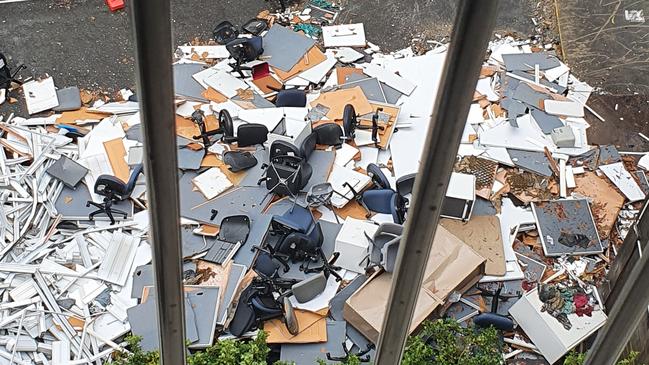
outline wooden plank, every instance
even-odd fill
[[[130,172],[128,164],[125,158],[126,152],[123,142],[121,138],[111,140],[107,141],[106,140],[103,144],[107,154],[114,175],[124,182],[126,182],[129,180]]]

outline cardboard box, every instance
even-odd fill
[[[442,307],[449,294],[454,291],[463,291],[477,282],[484,271],[485,259],[440,225],[437,230],[421,287],[414,315],[410,327],[410,332],[414,331],[417,327],[437,309]],[[379,272],[372,277],[355,293],[346,301],[343,313],[345,319],[371,341],[377,343],[380,331],[387,306],[391,285],[392,273]]]

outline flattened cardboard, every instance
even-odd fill
[[[326,321],[326,310],[319,312],[313,312],[296,309],[295,314],[299,327],[299,333],[296,335],[291,335],[285,325],[282,319],[274,319],[264,322],[264,329],[268,334],[267,343],[271,344],[286,343],[291,343],[295,344],[327,342]]]
[[[353,105],[356,112],[359,115],[370,113],[374,110],[360,87],[354,87],[354,88],[323,93],[315,100],[311,102],[311,107],[314,107],[319,104],[329,108],[329,111],[326,115],[330,120],[342,119],[345,106],[349,104]]]
[[[119,139],[115,139],[103,142],[104,148],[108,157],[114,175],[124,182],[127,182],[129,179],[129,168],[128,164],[125,159],[126,153],[122,138],[117,138]]]
[[[485,274],[493,276],[503,276],[507,272],[506,268],[505,257],[499,217],[493,216],[474,216],[469,221],[465,222],[457,220],[444,218],[440,219],[440,225],[447,229],[451,233],[460,239],[469,246],[486,259],[485,268]]]
[[[413,331],[432,313],[443,304],[448,295],[454,290],[462,292],[476,283],[483,271],[485,259],[443,227],[438,227],[427,265],[411,326],[409,332]],[[376,344],[386,311],[392,274],[383,272],[373,276],[355,293],[346,301],[344,309],[344,318],[368,339]]]

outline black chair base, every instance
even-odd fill
[[[93,221],[95,217],[100,214],[105,214],[111,221],[110,225],[114,225],[116,221],[113,214],[117,214],[122,215],[125,220],[128,216],[127,213],[121,210],[113,208],[112,207],[113,202],[110,200],[106,200],[102,203],[98,203],[91,201],[86,202],[86,207],[94,206],[98,209],[90,213],[88,217],[90,221]]]

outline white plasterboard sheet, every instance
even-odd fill
[[[546,113],[554,115],[573,117],[584,117],[584,109],[583,104],[576,101],[545,100],[544,103]]]
[[[323,38],[325,47],[364,47],[366,43],[364,27],[363,23],[357,23],[355,24],[347,24],[332,26],[328,26],[322,27]]]
[[[410,128],[399,128],[399,132],[394,134],[390,142],[395,176],[401,176],[418,171],[420,158],[424,146],[434,102],[438,89],[446,52],[436,54],[432,53],[422,56],[391,60],[385,60],[386,68],[396,71],[403,77],[416,83],[417,86],[410,96],[403,98],[404,102],[401,106],[397,124],[409,124]],[[421,70],[428,70],[422,73]]]
[[[209,200],[213,199],[221,193],[229,188],[233,185],[231,182],[219,168],[210,168],[209,170],[195,177],[192,181],[194,185],[198,188],[205,197]]]
[[[140,242],[139,238],[119,232],[114,232],[104,258],[97,272],[97,277],[117,285],[124,286],[127,280],[132,267],[136,252]]]
[[[202,103],[196,102],[187,101],[183,103],[176,107],[176,114],[184,118],[190,118],[193,113],[195,110],[195,106],[197,106],[201,104]]]
[[[494,91],[491,85],[491,81],[492,81],[491,77],[487,77],[478,80],[476,87],[476,91],[481,94],[486,96],[488,100],[492,102],[499,101],[500,99],[499,95]]]
[[[475,103],[471,104],[467,118],[467,121],[472,124],[480,124],[484,122],[485,120],[483,114],[483,110],[482,108],[479,104]]]
[[[353,194],[349,188],[343,186],[343,184],[348,183],[357,191],[360,191],[370,183],[371,179],[369,176],[347,168],[339,166],[334,164],[332,168],[331,172],[327,181],[331,184],[334,190],[345,196],[344,198],[338,194],[334,194],[331,199],[332,205],[338,208],[341,208],[349,202],[353,197]]]
[[[371,77],[376,77],[380,81],[406,95],[411,95],[417,86],[417,85],[409,80],[390,71],[380,67],[375,64],[362,64],[363,72],[367,75]]]
[[[27,106],[28,113],[33,114],[41,112],[58,106],[59,104],[55,87],[52,76],[39,81],[33,80],[22,85],[23,90]]]
[[[124,114],[130,114],[135,113],[139,111],[139,105],[137,102],[129,101],[122,102],[113,102],[104,104],[98,107],[89,108],[88,111],[93,112],[108,113],[117,115]]]
[[[351,63],[360,59],[364,57],[363,54],[349,47],[343,47],[338,49],[334,50],[336,59],[343,63]]]
[[[510,123],[506,122],[500,124],[479,134],[479,138],[480,144],[487,146],[506,147],[506,148],[544,152],[544,146],[552,151],[556,148],[552,142],[543,134],[542,130],[538,127],[529,114],[517,118],[518,127],[513,127]]]
[[[193,74],[192,77],[193,78],[206,89],[207,89],[209,84],[205,83],[205,79],[217,73],[219,70],[213,67],[214,68],[208,68],[201,71]]]
[[[573,75],[569,73],[568,82],[572,84],[569,89],[567,96],[571,99],[579,102],[585,106],[593,90],[593,88],[585,82],[580,81]]]
[[[568,66],[561,62],[560,61],[560,66],[553,68],[545,70],[544,73],[545,77],[551,82],[555,81],[570,70]]]
[[[237,118],[240,112],[240,111],[244,110],[242,107],[230,100],[227,100],[226,102],[220,103],[211,102],[210,105],[214,111],[214,112],[218,114],[221,110],[227,110],[230,114],[232,118]]]
[[[284,108],[260,108],[258,109],[243,109],[238,112],[238,118],[248,123],[256,123],[265,125],[270,132],[277,126],[284,116]]]
[[[542,303],[539,298],[538,291],[534,289],[524,295],[509,309],[509,313],[530,338],[534,344],[548,361],[553,364],[569,351],[605,324],[607,317],[603,311],[599,310],[593,311],[591,316],[584,316],[580,317],[575,314],[569,314],[568,317],[573,327],[567,331],[560,322],[545,311],[541,311]]]
[[[367,169],[367,166],[371,163],[377,164],[378,160],[379,152],[380,150],[374,147],[360,147],[358,148],[361,153],[361,157],[360,161],[356,161],[355,166],[363,169]],[[649,162],[648,165],[649,167]]]
[[[312,67],[307,70],[300,73],[299,78],[306,80],[309,82],[317,84],[321,82],[325,77],[328,72],[333,68],[337,61],[332,51],[328,50],[325,52],[326,60]]]
[[[248,84],[247,84],[242,80],[236,77],[225,71],[222,70],[207,77],[203,80],[207,85],[213,88],[221,93],[226,97],[231,98],[237,95],[237,90],[241,89],[245,90],[249,88]]]
[[[343,166],[347,165],[359,151],[357,148],[350,145],[346,143],[343,143],[340,149],[335,150],[336,156],[334,162],[336,165]]]
[[[622,162],[617,162],[617,163],[606,165],[600,165],[599,168],[618,188],[627,198],[631,202],[639,201],[645,199],[645,195],[640,187],[632,176],[625,168]]]
[[[178,48],[182,52],[184,57],[191,58],[192,54],[196,54],[200,57],[209,59],[224,58],[228,58],[230,55],[225,45],[210,45],[206,46],[179,46]]]

